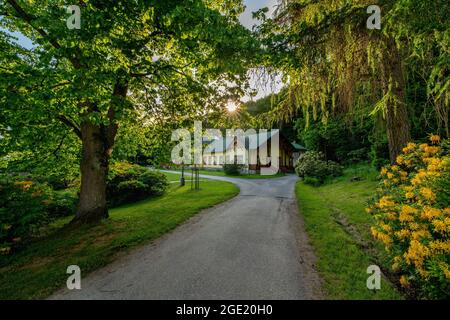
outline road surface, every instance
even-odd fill
[[[292,175],[272,179],[256,180],[200,175],[200,177],[233,182],[240,188],[240,194],[227,202],[203,211],[175,230],[149,245],[142,246],[128,255],[105,267],[81,279],[81,290],[72,290],[62,289],[49,299],[320,299],[320,280],[314,269],[314,256],[298,214],[294,191],[296,176]]]

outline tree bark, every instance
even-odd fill
[[[403,69],[400,54],[393,40],[389,40],[387,56],[389,56],[385,64],[385,69],[386,85],[385,90],[387,93],[390,89],[395,100],[390,99],[387,104],[386,117],[386,127],[389,149],[390,160],[391,164],[395,163],[397,157],[402,151],[402,150],[410,140],[410,127],[406,102],[405,83]]]
[[[107,116],[109,121],[109,125],[100,124],[96,124],[87,120],[82,123],[80,127],[82,144],[81,179],[80,201],[75,218],[72,220],[72,224],[83,224],[99,222],[101,219],[108,218],[108,212],[106,190],[107,178],[109,167],[109,161],[112,153],[118,126],[115,122],[115,115],[116,102],[112,103],[108,111]],[[125,99],[128,91],[128,87],[127,83],[117,82],[114,88],[113,97],[120,99]],[[88,112],[92,113],[97,112],[96,106],[92,104],[88,104]]]
[[[74,223],[94,223],[108,217],[108,213],[106,193],[106,180],[108,172],[109,160],[109,155],[105,147],[105,142],[106,138],[105,133],[101,126],[86,122],[81,125],[82,143],[81,179],[80,200]]]
[[[406,105],[403,103],[397,105],[389,103],[387,108],[386,117],[386,128],[389,147],[389,151],[390,159],[391,164],[395,163],[397,156],[401,154],[402,150],[410,140],[410,129],[408,121],[407,110]]]

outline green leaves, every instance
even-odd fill
[[[1,133],[4,137],[0,142],[0,156],[18,151],[29,156],[22,159],[28,171],[35,163],[45,163],[51,167],[58,158],[73,166],[78,160],[80,145],[75,134],[84,120],[106,128],[119,123],[119,145],[114,157],[125,158],[144,152],[152,157],[151,145],[165,147],[169,128],[187,125],[192,119],[205,118],[205,114],[216,112],[231,80],[239,88],[246,80],[246,71],[259,44],[237,20],[238,14],[243,11],[242,0],[217,0],[111,1],[89,0],[81,4],[81,29],[67,29],[66,20],[70,15],[65,10],[66,1],[47,0],[35,2],[15,0],[7,0],[0,3],[1,20],[0,41],[0,129],[10,125],[14,129],[12,134]],[[3,29],[20,32],[32,40],[34,47],[29,50],[23,48]],[[115,93],[117,83],[127,88],[120,96]]]

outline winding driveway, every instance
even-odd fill
[[[294,189],[297,178],[293,175],[272,179],[256,180],[200,175],[200,177],[232,182],[240,188],[240,194],[227,202],[203,211],[175,230],[149,245],[140,247],[128,255],[82,279],[82,289],[70,291],[64,289],[55,294],[51,299],[316,299],[320,298],[320,280],[314,269],[314,257],[297,210]]]

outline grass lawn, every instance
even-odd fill
[[[371,239],[370,228],[374,218],[365,212],[366,201],[374,194],[377,184],[374,178],[373,170],[367,167],[361,167],[354,169],[346,170],[345,175],[320,187],[314,187],[307,185],[300,181],[296,186],[296,192],[300,211],[305,220],[306,229],[318,258],[318,270],[324,280],[324,290],[327,298],[334,299],[401,299],[402,297],[390,283],[382,279],[380,290],[369,290],[366,286],[368,274],[366,273],[367,267],[373,264],[386,267],[386,258],[384,249]],[[362,177],[361,181],[350,182],[350,178],[356,175]]]
[[[116,208],[110,210],[110,219],[103,221],[100,225],[83,227],[77,230],[70,230],[60,228],[72,218],[59,219],[49,227],[48,235],[25,248],[21,251],[9,257],[0,257],[0,299],[34,299],[45,298],[57,289],[64,286],[68,277],[66,273],[67,265],[79,265],[83,276],[92,271],[109,263],[135,246],[148,243],[173,229],[200,211],[229,199],[238,194],[238,188],[231,183],[215,181],[201,182],[201,191],[191,191],[189,186],[181,187],[175,184],[171,184],[170,190],[163,196]],[[169,180],[175,178],[168,175]]]
[[[219,176],[224,176],[233,178],[254,179],[268,179],[281,177],[286,175],[283,173],[278,173],[274,175],[270,175],[266,176],[258,174],[242,174],[234,176],[235,175],[226,175],[223,171],[205,170],[199,170],[199,173],[204,175]],[[186,178],[189,179],[190,177],[191,170],[185,170],[185,173],[187,173]],[[182,171],[179,169],[173,169],[171,170],[178,171]]]

